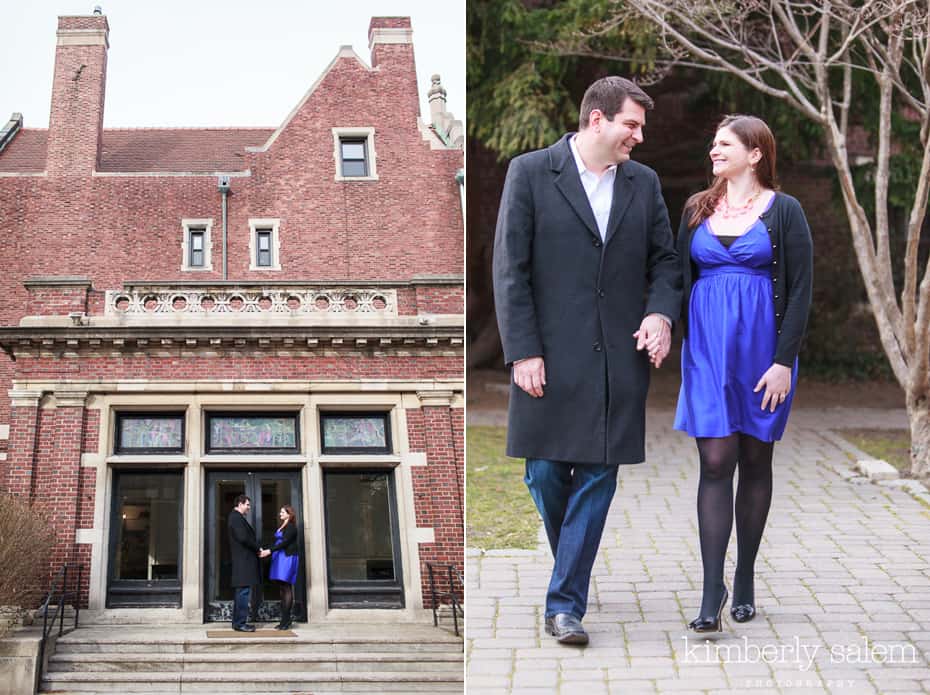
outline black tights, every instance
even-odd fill
[[[291,622],[292,613],[294,598],[294,594],[293,585],[287,582],[278,582],[281,604],[281,624],[287,624]]]
[[[725,556],[734,519],[733,476],[738,465],[739,474],[735,505],[738,556],[733,586],[733,606],[754,602],[754,563],[761,540],[772,496],[772,467],[773,443],[761,441],[749,435],[736,433],[719,438],[696,438],[700,459],[700,478],[697,502],[700,542],[704,572],[702,601],[700,615],[706,617],[716,616],[725,588],[723,577]]]

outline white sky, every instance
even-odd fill
[[[429,111],[425,96],[432,73],[439,73],[448,94],[448,109],[460,120],[465,118],[465,1],[443,3],[432,0],[352,0],[341,2],[302,0],[158,0],[144,3],[137,0],[0,0],[0,127],[14,111],[24,113],[24,127],[43,128],[48,126],[58,15],[91,15],[95,4],[101,5],[110,25],[104,127],[278,126],[335,56],[340,46],[349,43],[370,66],[367,31],[371,16],[411,16],[422,114],[427,118]]]

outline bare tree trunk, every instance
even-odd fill
[[[930,400],[926,391],[920,394],[916,394],[909,391],[907,395],[907,408],[910,425],[911,445],[911,473],[916,477],[926,480],[930,475]]]

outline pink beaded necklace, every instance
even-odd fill
[[[758,198],[761,193],[761,189],[757,189],[747,200],[745,204],[738,207],[734,207],[730,205],[726,194],[724,194],[718,202],[717,209],[722,219],[733,219],[742,217],[748,214],[753,208]]]

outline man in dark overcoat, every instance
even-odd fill
[[[541,515],[555,561],[546,599],[546,631],[562,643],[586,644],[589,637],[580,623],[585,614],[590,575],[616,484],[618,465],[644,461],[645,402],[649,379],[649,363],[660,366],[670,347],[671,325],[680,313],[681,273],[658,177],[652,170],[629,159],[632,148],[642,141],[646,114],[653,102],[634,82],[618,77],[606,77],[590,85],[582,101],[579,130],[547,148],[518,156],[510,162],[501,201],[494,248],[494,281],[495,303],[506,363],[512,366],[507,455],[526,458],[526,483]]]
[[[237,631],[253,632],[256,628],[247,622],[249,611],[251,586],[261,584],[261,578],[259,558],[267,555],[269,552],[260,548],[254,529],[246,517],[251,507],[250,498],[244,494],[238,496],[235,501],[235,506],[228,516],[227,525],[231,562],[231,585],[234,590],[234,597],[232,615],[232,628]]]

